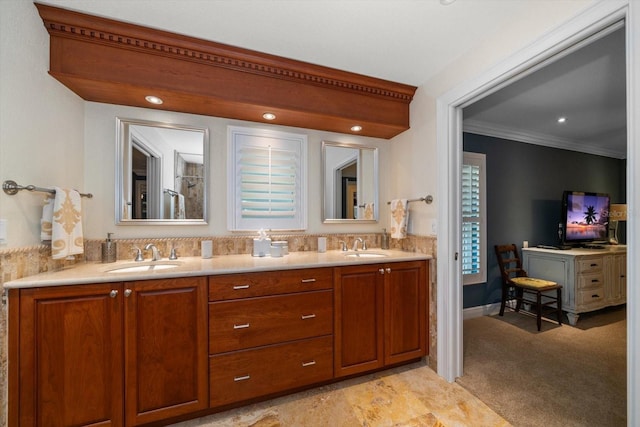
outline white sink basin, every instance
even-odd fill
[[[179,262],[171,262],[158,261],[154,262],[139,263],[131,264],[127,264],[122,266],[116,267],[106,270],[107,273],[125,273],[146,272],[150,272],[162,270],[176,268],[182,264]]]
[[[350,252],[344,255],[347,257],[354,258],[381,258],[388,257],[388,255],[383,253],[371,252],[361,251],[363,252]]]

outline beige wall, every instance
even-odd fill
[[[1,0],[0,5],[0,181],[11,179],[22,185],[32,184],[42,186],[69,186],[82,188],[84,172],[83,157],[83,124],[84,108],[82,100],[48,75],[49,49],[49,37],[32,2],[23,0]],[[8,247],[23,246],[38,243],[39,232],[35,232],[39,220],[42,197],[37,195],[8,196],[0,192],[0,218],[8,220]]]
[[[438,98],[456,87],[482,73],[575,15],[594,1],[588,0],[554,1],[538,0],[529,0],[529,11],[526,22],[515,21],[509,26],[489,30],[485,40],[478,40],[478,46],[471,46],[466,54],[447,66],[437,75],[420,86],[411,105],[411,128],[394,139],[392,145],[391,161],[394,180],[392,191],[398,197],[414,198],[429,193],[434,194],[435,199],[432,205],[411,203],[411,222],[409,231],[414,234],[429,235],[435,232],[433,228],[436,224],[438,198],[436,194],[437,178],[436,139],[436,103]]]

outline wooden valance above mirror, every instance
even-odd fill
[[[39,12],[50,35],[50,74],[84,99],[90,101],[182,112],[344,133],[355,133],[350,129],[356,125],[363,127],[359,135],[389,139],[409,128],[409,109],[416,87],[289,59],[277,56],[240,48],[36,3]],[[164,102],[160,105],[149,104],[144,98],[149,95],[160,97]],[[262,117],[267,112],[275,114],[277,119],[269,121]]]

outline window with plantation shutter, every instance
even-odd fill
[[[306,230],[306,135],[293,134],[270,130],[238,127],[229,127],[229,138],[228,163],[229,179],[228,204],[229,208],[228,221],[228,228],[233,231],[258,230],[262,228],[266,230]]]
[[[463,285],[486,282],[486,217],[485,165],[486,161],[484,154],[464,152],[463,157],[462,175],[461,180],[462,192],[462,246],[462,263]]]

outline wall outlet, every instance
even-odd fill
[[[431,222],[431,231],[433,234],[437,234],[437,220],[435,219],[434,218]]]

